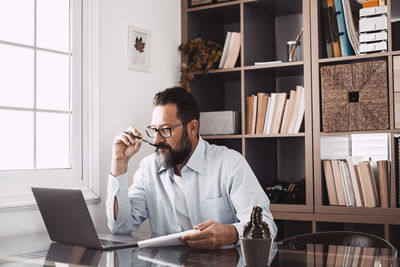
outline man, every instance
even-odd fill
[[[268,224],[272,236],[276,235],[277,229],[269,209],[269,200],[245,159],[237,152],[222,146],[211,145],[199,137],[199,108],[193,96],[181,87],[173,87],[158,93],[154,99],[154,107],[151,125],[146,128],[146,133],[152,138],[157,147],[154,154],[148,156],[141,161],[140,168],[135,172],[133,185],[128,189],[126,173],[129,159],[139,150],[143,141],[141,132],[130,126],[126,131],[115,138],[113,145],[113,152],[106,205],[109,229],[114,233],[129,233],[137,229],[144,220],[148,218],[154,235],[164,235],[198,228],[200,232],[182,237],[182,241],[193,247],[211,249],[236,243],[243,231],[243,227],[249,220],[253,206],[257,205],[263,207],[263,219]]]

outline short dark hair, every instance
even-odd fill
[[[175,104],[177,108],[177,118],[184,122],[188,121],[195,120],[199,121],[199,108],[197,103],[193,96],[182,87],[173,87],[164,90],[156,94],[152,103],[156,106],[160,106],[170,104]]]

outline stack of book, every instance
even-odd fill
[[[219,68],[233,68],[235,65],[239,55],[241,43],[241,33],[239,32],[229,32],[228,30],[227,34],[219,66]]]
[[[246,134],[277,134],[279,133],[286,134],[298,133],[304,116],[304,109],[305,105],[304,100],[304,86],[297,86],[296,90],[291,90],[289,99],[287,97],[287,93],[270,93],[272,94],[262,93],[246,97],[247,106],[246,115]]]
[[[388,173],[388,160],[370,161],[364,161],[359,157],[351,157],[349,156],[344,159],[326,160],[322,160],[329,202],[330,205],[352,206],[359,207],[382,207],[387,208],[389,204]]]

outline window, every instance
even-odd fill
[[[84,171],[84,153],[87,149],[82,146],[85,137],[84,112],[84,96],[88,94],[82,89],[82,27],[82,0],[1,0],[0,8],[0,130],[0,195],[29,194],[31,186],[86,187]]]

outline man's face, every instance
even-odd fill
[[[158,147],[156,149],[157,159],[160,165],[166,168],[175,166],[184,162],[190,154],[192,148],[192,144],[188,136],[186,125],[171,129],[171,136],[166,138],[161,136],[158,131],[154,139],[154,140]],[[161,106],[156,106],[153,111],[152,121],[151,126],[159,129],[172,127],[184,123],[176,117],[177,111],[177,106],[172,104]]]

